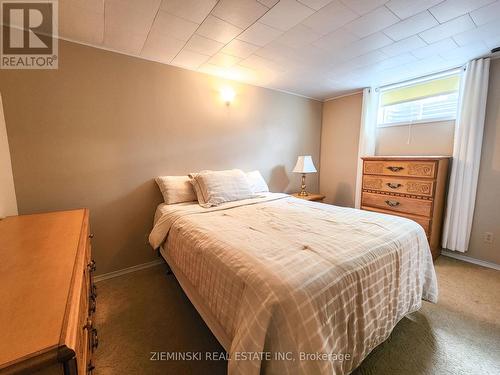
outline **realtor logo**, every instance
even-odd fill
[[[1,1],[1,19],[2,27],[1,34],[0,68],[5,69],[57,69],[58,61],[57,18],[57,1]]]

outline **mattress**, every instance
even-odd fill
[[[163,246],[170,262],[188,285],[205,311],[202,316],[210,315],[219,331],[215,336],[224,336],[231,358],[228,364],[228,374],[344,374],[352,372],[375,347],[388,338],[395,325],[407,314],[421,308],[422,299],[437,302],[437,283],[427,239],[423,228],[415,222],[404,218],[302,200],[283,194],[268,193],[262,196],[207,209],[191,203],[158,206],[155,216],[155,224],[150,236],[150,243],[155,248]]]

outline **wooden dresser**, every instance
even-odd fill
[[[89,211],[85,209],[9,217],[0,221],[0,300],[2,304],[0,311],[0,320],[2,324],[0,347],[0,374],[87,374],[93,371],[92,354],[98,343],[96,330],[92,321],[95,305],[96,294],[92,279],[95,263],[91,259],[91,249],[89,227]]]
[[[406,217],[415,221],[423,227],[427,235],[434,260],[439,256],[441,249],[441,230],[448,174],[449,157],[363,157],[363,174],[361,208],[367,210]]]

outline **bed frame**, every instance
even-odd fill
[[[168,254],[168,250],[164,249],[164,245],[162,245],[159,250],[160,254],[167,263],[185,293],[211,331],[226,351],[229,352],[231,345],[231,340],[210,310],[204,302],[202,298],[191,283],[178,267],[174,263],[170,258]]]

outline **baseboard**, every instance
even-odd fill
[[[499,265],[495,263],[477,259],[462,255],[456,253],[448,250],[441,250],[441,255],[464,261],[470,263],[497,270],[500,270],[500,265]]]
[[[126,268],[119,270],[95,276],[93,281],[97,283],[101,281],[106,280],[134,272],[161,264],[165,263],[163,259],[161,258],[150,262],[137,265]]]

